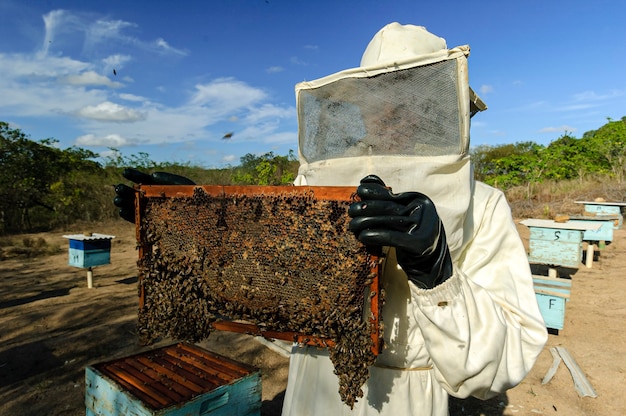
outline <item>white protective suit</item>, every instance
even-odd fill
[[[518,384],[530,370],[547,339],[547,332],[536,301],[527,255],[512,220],[510,209],[502,192],[474,180],[469,155],[469,115],[486,107],[468,86],[467,64],[468,46],[447,49],[445,40],[429,33],[422,27],[393,23],[380,30],[370,42],[359,67],[296,86],[299,122],[299,144],[301,164],[295,185],[328,186],[357,186],[363,177],[375,173],[395,192],[420,191],[432,199],[443,222],[453,264],[453,276],[431,290],[418,289],[397,265],[393,248],[388,251],[381,281],[387,293],[383,312],[385,348],[370,371],[370,377],[363,387],[364,393],[352,410],[340,400],[339,384],[327,352],[313,347],[294,347],[291,355],[288,382],[283,408],[283,416],[390,415],[448,415],[448,396],[489,398]],[[422,72],[445,67],[449,66],[441,78],[427,73],[426,80],[419,81]],[[414,69],[418,81],[409,88],[402,83]],[[402,74],[396,88],[381,77]],[[412,109],[396,118],[391,115],[394,106]],[[396,98],[408,92],[414,96]]]

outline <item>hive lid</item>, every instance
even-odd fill
[[[109,235],[97,233],[89,233],[92,235],[81,234],[63,235],[63,237],[68,239],[75,240],[95,240],[112,239],[116,237],[113,235]]]
[[[575,203],[582,204],[600,205],[611,206],[622,206],[620,207],[626,206],[626,202],[618,202],[598,201],[574,201]]]
[[[574,230],[585,231],[590,230],[594,231],[599,229],[603,225],[599,224],[590,223],[570,222],[561,223],[553,220],[537,219],[527,219],[520,222],[520,223],[529,227],[538,227],[558,229]]]

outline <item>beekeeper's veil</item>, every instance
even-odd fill
[[[430,33],[423,27],[393,23],[381,29],[370,42],[363,55],[360,67],[342,71],[314,81],[298,83],[296,90],[299,130],[299,153],[301,165],[295,184],[318,186],[356,186],[367,174],[377,174],[395,192],[418,191],[427,195],[433,200],[444,223],[452,256],[456,257],[463,242],[463,221],[470,204],[473,187],[473,176],[468,154],[470,118],[473,114],[487,108],[469,87],[467,67],[468,45],[447,49],[445,40]]]

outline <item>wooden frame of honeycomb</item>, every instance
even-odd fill
[[[240,332],[321,347],[335,347],[342,334],[367,333],[372,355],[377,356],[383,347],[379,317],[383,299],[379,289],[380,258],[359,242],[348,229],[347,207],[356,199],[353,187],[141,185],[137,187],[136,211],[137,239],[139,246],[139,331],[146,344],[161,335],[195,342],[208,336],[212,329]]]

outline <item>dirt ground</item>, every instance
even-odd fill
[[[122,357],[149,349],[139,345],[135,329],[137,313],[136,258],[134,227],[126,223],[117,221],[95,227],[32,235],[60,248],[58,254],[30,259],[0,259],[0,415],[84,415],[85,367],[96,363]],[[456,400],[451,403],[451,415],[622,415],[626,410],[626,355],[624,351],[626,340],[622,326],[626,317],[626,229],[616,230],[613,243],[597,253],[592,269],[582,265],[571,275],[573,282],[571,299],[567,304],[564,329],[549,336],[549,341],[532,371],[519,386],[489,401]],[[288,358],[249,336],[217,331],[199,345],[212,351],[258,367],[262,372],[262,415],[279,415],[287,377]],[[94,289],[87,288],[86,270],[68,266],[67,241],[61,235],[90,231],[115,235],[112,245],[110,265],[93,268]],[[576,361],[597,393],[597,398],[579,397],[567,367],[562,362],[551,382],[542,386],[542,380],[552,363],[549,347],[564,346]],[[527,242],[528,230],[520,224],[520,235]],[[165,340],[149,348],[171,344],[174,340]]]

